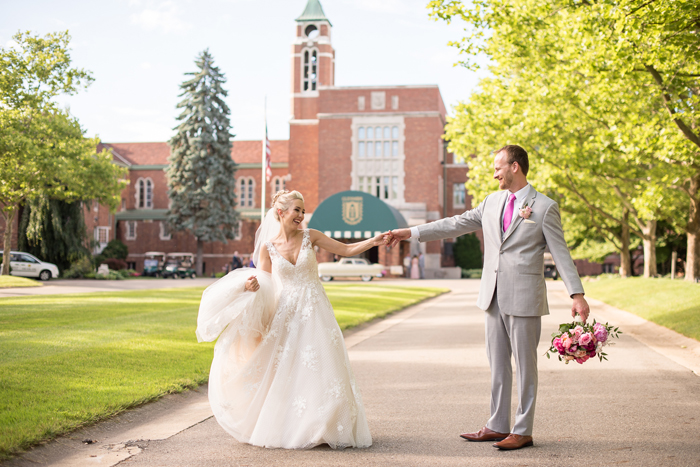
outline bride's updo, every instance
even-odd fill
[[[290,192],[286,190],[282,190],[273,195],[272,201],[272,207],[275,209],[274,214],[275,219],[279,221],[280,219],[278,210],[285,212],[290,208],[295,200],[301,200],[303,203],[304,199],[300,192],[295,190]]]

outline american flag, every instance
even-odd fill
[[[271,162],[271,149],[270,142],[268,136],[267,126],[266,125],[265,136],[265,145],[266,149],[265,168],[266,181],[269,183],[272,177]]]

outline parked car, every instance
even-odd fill
[[[546,278],[550,277],[557,281],[558,278],[558,272],[554,261],[552,255],[548,252],[544,252],[544,277]]]
[[[193,253],[167,253],[165,259],[165,265],[161,272],[162,278],[171,278],[175,279],[180,278],[186,278],[188,277],[193,279],[197,277],[195,270],[192,268],[194,257]]]
[[[15,251],[11,251],[10,266],[10,274],[15,276],[32,277],[36,277],[43,281],[48,281],[53,277],[57,278],[59,275],[58,267],[52,263],[43,262],[34,256],[28,253]],[[0,261],[2,261],[4,252],[0,252]]]
[[[382,277],[382,271],[387,268],[380,264],[370,264],[366,259],[356,258],[343,258],[337,262],[330,262],[320,263],[318,266],[319,277],[324,281],[328,281],[332,280],[336,277],[359,277],[364,281],[370,281],[375,277]]]
[[[144,264],[144,269],[143,276],[150,277],[161,277],[164,265],[164,261],[166,254],[163,252],[155,252],[151,251],[145,253]]]

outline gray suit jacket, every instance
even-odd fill
[[[496,289],[499,308],[506,314],[517,316],[541,316],[549,314],[544,276],[544,251],[548,246],[560,275],[565,283],[569,294],[584,293],[583,287],[565,241],[557,203],[531,187],[525,201],[532,210],[531,217],[526,221],[518,215],[502,236],[502,219],[508,191],[489,194],[478,207],[459,215],[419,226],[420,241],[424,242],[455,237],[482,229],[484,240],[484,264],[477,306],[487,311]]]

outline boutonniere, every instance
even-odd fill
[[[532,213],[532,209],[529,207],[527,201],[519,211],[519,216],[525,219],[529,219]]]

